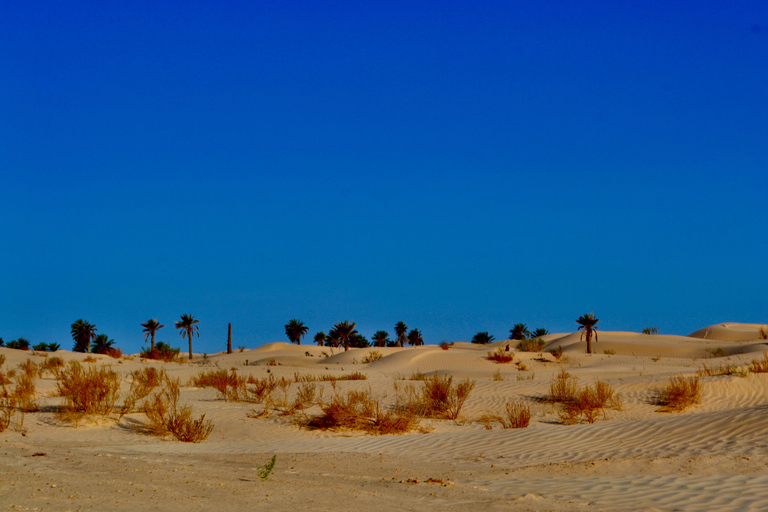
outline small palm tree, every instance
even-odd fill
[[[472,338],[471,343],[478,344],[486,344],[490,343],[494,340],[494,336],[491,335],[487,332],[479,332]]]
[[[397,337],[396,342],[397,346],[403,347],[407,340],[406,336],[406,332],[408,332],[408,326],[404,322],[400,321],[395,325],[394,329]]]
[[[151,337],[151,351],[154,352],[155,348],[155,335],[158,330],[165,327],[164,325],[159,323],[157,319],[151,319],[141,324],[142,327],[144,327],[143,332],[145,332],[145,343],[148,337]]]
[[[532,334],[528,330],[527,325],[523,323],[519,323],[514,325],[514,326],[510,331],[510,339],[515,340],[523,340],[528,338]]]
[[[315,342],[318,346],[324,346],[326,338],[326,334],[322,331],[320,331],[313,338]]]
[[[575,321],[579,325],[578,330],[583,330],[581,336],[582,340],[586,334],[587,348],[587,353],[592,354],[592,333],[595,337],[595,342],[598,342],[597,329],[596,325],[600,319],[594,317],[594,313],[590,313],[581,316]]]
[[[549,334],[549,330],[542,328],[536,328],[531,334],[531,338],[536,338],[544,336]]]
[[[420,346],[424,344],[423,338],[419,329],[412,329],[408,335],[408,341],[409,345],[414,346]]]
[[[91,341],[95,338],[97,329],[96,326],[82,319],[77,319],[71,326],[71,335],[75,343],[73,349],[76,352],[89,352]]]
[[[340,339],[339,332],[335,329],[330,329],[328,334],[325,340],[326,346],[335,348],[339,347],[339,343]]]
[[[334,328],[338,334],[340,343],[341,342],[344,346],[346,352],[349,347],[350,337],[358,333],[354,326],[356,326],[355,322],[350,322],[346,320],[345,321],[334,324]]]
[[[189,343],[189,359],[193,360],[192,343],[192,335],[195,334],[199,335],[199,331],[197,325],[200,321],[192,317],[194,316],[187,314],[182,314],[180,321],[175,322],[175,327],[180,330],[181,338],[188,337]]]
[[[301,338],[305,335],[308,330],[308,326],[305,326],[303,322],[296,319],[291,319],[285,326],[285,332],[290,341],[299,345],[301,344]]]
[[[115,342],[109,338],[106,334],[99,334],[94,338],[93,343],[91,350],[91,353],[98,354],[108,354],[110,350],[113,346]]]
[[[390,341],[388,337],[389,336],[387,332],[382,330],[379,330],[371,337],[375,347],[385,347]]]

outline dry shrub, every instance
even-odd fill
[[[147,367],[130,373],[132,380],[130,388],[128,393],[124,399],[123,407],[120,411],[120,416],[130,413],[136,408],[136,404],[147,397],[168,378],[164,369],[158,370],[153,367]]]
[[[334,382],[339,381],[362,380],[367,380],[367,376],[359,372],[354,372],[349,374],[336,376],[332,375],[314,375],[310,374],[304,375],[300,375],[297,371],[294,374],[294,382],[298,383],[301,382]]]
[[[764,327],[761,327],[759,331],[760,337],[760,338],[764,340],[768,340],[768,328]]]
[[[13,397],[15,398],[17,408],[22,412],[34,412],[40,409],[35,399],[36,392],[35,381],[38,371],[37,365],[28,359],[26,362],[19,365],[22,372],[14,376],[16,386],[13,392]]]
[[[550,353],[555,359],[559,361],[561,358],[563,354],[563,350],[562,346],[560,346],[556,349],[550,349]]]
[[[748,370],[729,363],[730,364],[722,365],[716,368],[707,367],[706,364],[702,364],[702,366],[697,372],[697,376],[702,377],[725,375],[735,375],[744,378],[748,377]]]
[[[764,352],[762,360],[753,359],[751,364],[748,370],[753,373],[768,373],[768,352]]]
[[[476,419],[483,424],[487,430],[492,430],[494,422],[500,424],[504,429],[521,428],[525,428],[529,426],[531,416],[530,407],[513,401],[512,403],[506,403],[504,414],[485,414]]]
[[[502,348],[498,348],[495,352],[488,352],[486,359],[494,362],[498,364],[502,364],[509,363],[514,359],[514,354],[510,352],[505,352]]]
[[[98,360],[97,359],[89,355],[82,361],[85,363],[94,363]]]
[[[444,341],[439,345],[442,350],[449,350],[450,348],[453,344],[453,342],[449,343]]]
[[[0,354],[0,367],[4,365],[6,358],[4,354]]]
[[[466,400],[476,384],[474,380],[464,379],[453,386],[453,376],[443,376],[436,375],[424,379],[424,384],[419,393],[412,384],[400,387],[395,383],[399,408],[416,416],[431,418],[457,419]]]
[[[709,355],[710,358],[715,358],[726,357],[727,355],[723,348],[719,347],[715,349],[707,349],[706,351]]]
[[[164,378],[162,389],[154,393],[145,403],[145,413],[149,421],[147,428],[154,434],[160,436],[171,435],[179,441],[196,443],[205,440],[213,430],[213,423],[209,420],[205,420],[205,414],[194,420],[192,408],[186,405],[179,406],[179,400],[180,392],[178,379]]]
[[[562,369],[558,375],[550,382],[550,391],[548,397],[548,401],[555,403],[566,403],[571,401],[575,398],[577,390],[577,383],[575,378],[564,369]]]
[[[544,340],[540,338],[532,338],[528,339],[520,340],[516,347],[519,350],[525,352],[537,352],[541,351],[546,344]]]
[[[610,385],[601,381],[597,381],[594,387],[587,386],[582,389],[577,391],[573,399],[565,403],[559,415],[560,420],[564,423],[569,424],[573,424],[583,420],[589,423],[594,423],[601,413],[606,420],[605,408],[609,406],[617,410],[621,410],[621,402],[618,396],[614,392]]]
[[[373,351],[369,352],[364,358],[363,356],[362,362],[363,364],[367,364],[372,363],[379,360],[383,358],[383,355],[378,351]]]
[[[238,376],[236,369],[232,368],[230,373],[224,370],[202,372],[190,379],[190,384],[196,387],[214,387],[225,401],[238,402],[244,398],[245,392],[246,378]]]
[[[503,376],[501,375],[500,370],[498,370],[492,374],[492,381],[503,381],[505,380]]]
[[[90,367],[84,370],[82,365],[76,361],[70,361],[69,367],[61,370],[56,374],[58,395],[64,397],[65,402],[59,413],[63,418],[77,422],[81,418],[88,415],[103,416],[108,416],[114,411],[117,400],[119,396],[120,378],[116,372],[104,367]]]
[[[524,372],[528,370],[526,365],[525,365],[523,361],[518,361],[514,364],[517,366],[518,370]]]
[[[658,390],[657,399],[657,403],[661,405],[660,412],[681,411],[689,407],[700,403],[702,390],[699,376],[686,378],[677,376],[671,379],[669,384],[665,388]]]
[[[39,366],[39,372],[41,376],[47,371],[54,375],[62,368],[64,367],[64,363],[62,359],[57,356],[52,356],[54,357],[49,357],[43,362]]]
[[[427,375],[419,371],[412,373],[408,380],[415,381],[424,381],[428,379]]]
[[[315,428],[330,429],[344,429],[361,430],[375,435],[398,434],[407,432],[414,429],[418,424],[418,420],[412,412],[396,408],[392,410],[382,411],[378,402],[373,399],[369,390],[365,391],[349,390],[346,396],[336,393],[330,402],[321,404],[322,414],[309,421],[308,425]]]
[[[260,379],[250,376],[247,381],[248,384],[254,385],[254,388],[246,387],[247,396],[249,401],[259,404],[271,399],[272,396],[277,387],[278,383],[274,376],[270,374],[268,377]]]

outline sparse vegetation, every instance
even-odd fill
[[[548,401],[555,403],[566,403],[574,400],[577,390],[577,379],[570,374],[564,369],[561,370],[554,379],[550,382],[550,391],[548,397]]]
[[[748,368],[750,372],[755,373],[768,373],[768,352],[764,352],[762,360],[753,359],[751,364]]]
[[[699,376],[685,378],[679,376],[671,379],[669,384],[664,388],[659,390],[657,394],[657,402],[661,407],[659,412],[681,411],[689,407],[699,404],[701,400],[702,389]]]
[[[503,376],[501,374],[500,370],[498,370],[492,374],[492,378],[491,380],[496,382],[505,380]]]
[[[383,358],[383,356],[380,351],[373,350],[375,351],[371,351],[363,357],[362,362],[363,364],[367,364],[375,362]]]
[[[718,347],[714,349],[707,349],[706,351],[708,354],[710,358],[718,358],[725,357],[728,355],[722,347]]]
[[[510,352],[505,352],[503,348],[499,347],[495,352],[488,352],[486,359],[494,362],[498,364],[503,364],[510,363],[514,358],[514,354]]]
[[[609,355],[614,355],[616,354],[615,350],[611,349],[607,349],[603,351],[604,354]]]
[[[610,385],[602,381],[596,381],[594,387],[587,386],[577,391],[572,399],[564,403],[559,415],[560,420],[566,424],[572,424],[577,423],[583,420],[589,423],[594,423],[600,414],[607,419],[605,411],[606,406],[611,407],[617,410],[621,410],[621,402],[618,396]]]
[[[658,334],[658,328],[656,327],[647,327],[642,330],[642,334],[649,335],[654,335]]]
[[[560,346],[556,348],[558,349],[550,349],[550,354],[558,361],[560,360],[563,354],[563,350],[562,346]]]
[[[729,363],[715,367],[707,367],[706,364],[702,364],[702,366],[697,372],[697,376],[701,377],[705,377],[723,375],[729,376],[734,375],[744,378],[748,377],[748,369],[744,368]]]
[[[531,416],[530,406],[515,402],[505,404],[505,410],[503,414],[486,414],[477,419],[484,424],[486,429],[491,430],[494,423],[499,423],[503,429],[524,428],[529,427]]]
[[[449,350],[452,345],[453,347],[454,343],[455,342],[451,342],[449,343],[445,341],[442,341],[439,346],[443,350]]]
[[[538,352],[542,350],[546,343],[543,339],[539,338],[529,338],[520,340],[516,346],[517,349],[524,352]]]
[[[267,463],[263,466],[257,465],[257,474],[262,481],[266,481],[273,470],[275,466],[276,462],[276,455],[273,455],[272,459]]]
[[[379,402],[373,399],[369,390],[363,391],[349,390],[345,396],[336,392],[329,402],[321,404],[322,414],[310,420],[308,424],[312,428],[361,430],[376,435],[399,434],[415,429],[418,424],[418,419],[412,411],[406,408],[396,407],[392,410],[382,411]]]
[[[64,398],[64,403],[59,412],[61,417],[76,423],[84,416],[99,416],[106,417],[113,413],[119,396],[120,378],[117,373],[108,368],[91,366],[86,369],[76,361],[71,361],[69,366],[56,373],[57,385],[57,394]]]
[[[187,405],[179,406],[179,400],[180,392],[178,379],[165,378],[163,387],[145,401],[144,409],[149,422],[147,426],[148,430],[155,435],[162,436],[170,435],[180,441],[197,443],[207,439],[214,427],[210,420],[205,420],[205,413],[197,419],[193,418],[193,409]]]
[[[763,326],[759,329],[760,339],[767,340],[768,340],[768,328],[767,328]]]
[[[150,348],[145,350],[140,353],[139,357],[146,359],[157,360],[167,362],[171,362],[179,358],[180,348],[173,348],[168,344],[162,341],[157,343],[154,349]]]
[[[122,408],[120,410],[120,417],[126,414],[133,412],[139,402],[143,400],[147,397],[167,379],[167,375],[164,369],[158,370],[153,367],[147,367],[142,369],[134,371],[130,374],[132,379],[129,391],[125,397]]]
[[[400,406],[414,415],[429,418],[458,419],[462,408],[469,395],[476,385],[475,381],[468,379],[463,379],[453,386],[453,376],[447,376],[433,375],[435,376],[425,378],[423,386],[418,392],[412,383],[401,387],[395,383],[395,388]]]

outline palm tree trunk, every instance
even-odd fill
[[[231,323],[229,323],[228,326],[228,331],[227,350],[227,354],[231,354],[232,353],[231,336]]]
[[[155,349],[155,333],[156,332],[152,331],[151,336],[151,353],[154,353]]]
[[[193,359],[192,346],[192,332],[191,330],[187,331],[187,332],[189,340],[189,359],[191,360]]]
[[[592,332],[588,329],[586,333],[587,345],[587,352],[588,354],[592,354]]]

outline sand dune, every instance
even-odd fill
[[[727,364],[744,367],[768,349],[756,324],[717,324],[686,337],[600,331],[595,354],[587,355],[579,332],[547,335],[542,354],[515,352],[513,364],[496,364],[486,359],[487,353],[511,343],[507,340],[484,346],[458,342],[447,351],[435,346],[344,350],[276,342],[251,350],[197,356],[193,362],[164,363],[96,356],[96,365],[109,365],[123,376],[123,390],[128,388],[128,372],[147,365],[161,366],[184,383],[200,371],[235,368],[243,376],[341,375],[361,371],[368,380],[337,382],[337,390],[370,390],[384,408],[394,404],[394,383],[422,385],[405,379],[418,372],[474,379],[476,383],[458,421],[421,420],[428,432],[381,437],[346,431],[308,430],[289,417],[249,418],[253,404],[224,402],[213,389],[183,386],[180,399],[213,421],[216,429],[204,443],[188,444],[150,436],[132,428],[145,420],[143,413],[130,413],[119,421],[82,422],[76,427],[54,414],[61,399],[52,395],[57,383],[50,373],[36,380],[41,411],[27,414],[22,428],[10,428],[0,435],[0,500],[1,505],[52,510],[134,510],[141,507],[188,511],[265,506],[275,510],[316,509],[335,510],[599,510],[764,510],[768,503],[768,374],[702,376],[702,404],[680,413],[659,413],[655,394],[674,376],[693,375],[704,364],[711,367]],[[583,386],[600,379],[610,384],[622,397],[622,410],[610,410],[594,424],[563,425],[554,406],[545,401],[552,377],[565,368]],[[512,400],[528,405],[533,417],[528,429],[485,429],[478,416],[501,411]],[[44,356],[1,348],[7,371],[29,358],[41,362]],[[276,453],[279,462],[272,477],[264,483],[255,476],[255,468]],[[84,360],[84,354],[58,351],[63,360]],[[547,351],[562,346],[564,357],[559,362]],[[363,357],[375,351],[383,357],[363,365]],[[332,395],[332,384],[318,383],[327,396]],[[320,407],[314,405],[307,414],[320,414]]]

